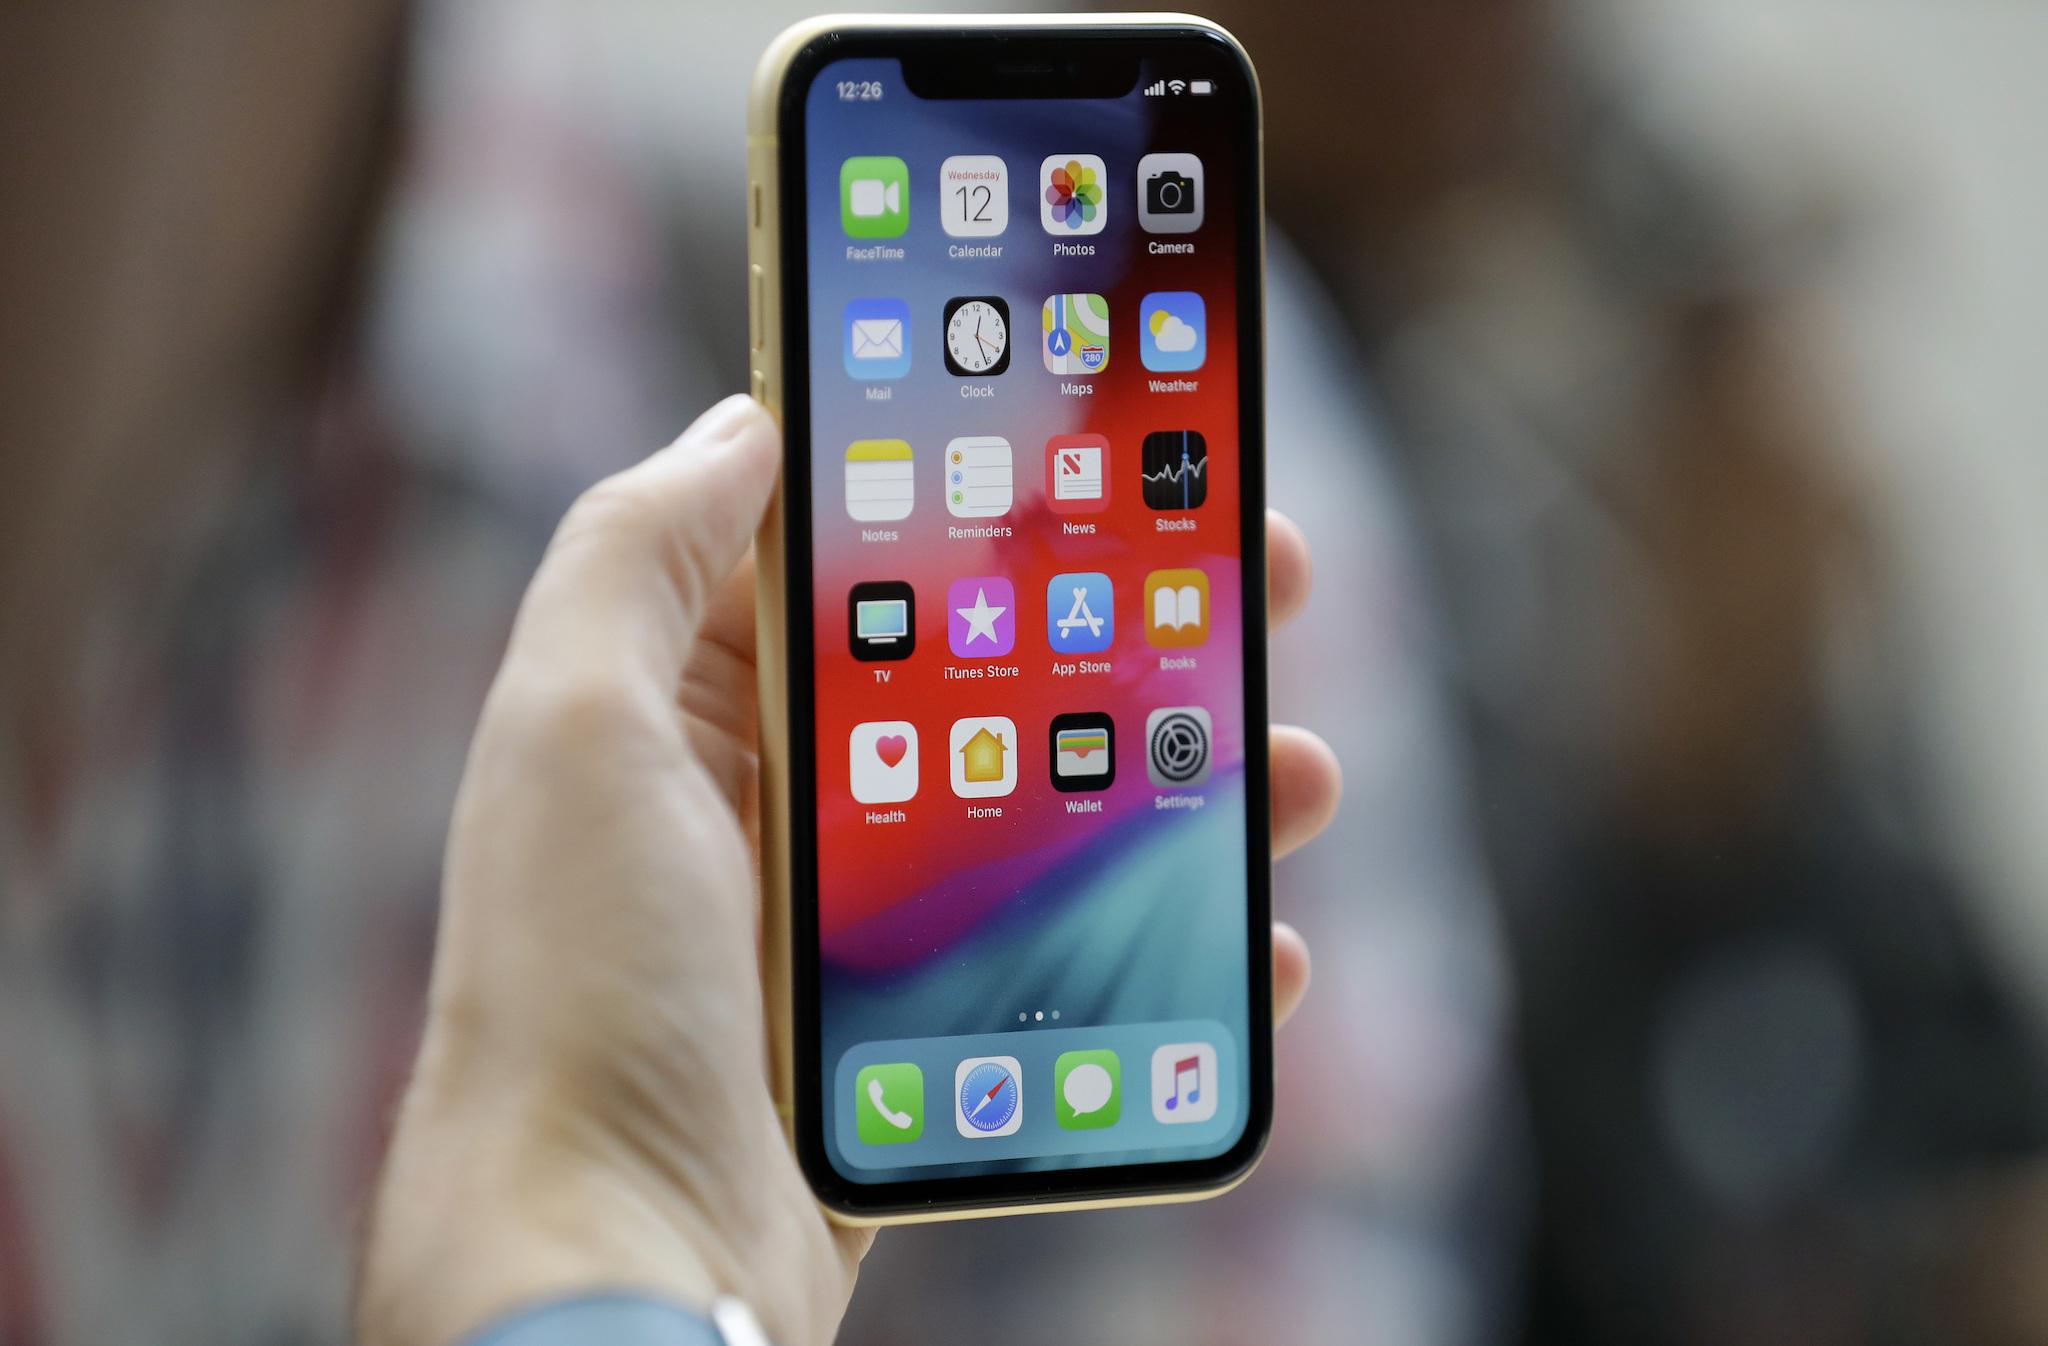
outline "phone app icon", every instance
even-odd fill
[[[1207,574],[1196,568],[1156,570],[1147,575],[1142,592],[1147,642],[1157,648],[1184,648],[1202,645],[1209,638],[1210,590]]]
[[[1113,587],[1108,575],[1099,572],[1058,573],[1049,583],[1047,590],[1047,639],[1055,653],[1077,654],[1098,652],[1109,649],[1114,639]]]
[[[854,658],[865,661],[893,661],[908,658],[915,649],[915,593],[911,584],[899,580],[856,583],[849,592],[849,646]]]
[[[1115,777],[1114,726],[1110,715],[1100,712],[1079,712],[1054,716],[1049,731],[1049,758],[1052,783],[1056,789],[1068,792],[1092,792],[1109,788]]]
[[[965,1059],[955,1068],[956,1128],[961,1136],[972,1139],[1005,1136],[1016,1133],[1022,1122],[1021,1069],[1015,1057],[993,1056]]]
[[[949,648],[957,658],[991,658],[1010,654],[1015,644],[1015,595],[1010,581],[1000,575],[958,578],[949,585],[947,598]]]
[[[849,737],[850,791],[857,802],[865,804],[889,804],[907,802],[916,795],[918,783],[918,736],[915,726],[905,720],[858,723]]]
[[[840,177],[840,200],[843,230],[848,237],[868,239],[896,238],[904,234],[908,227],[909,193],[907,164],[900,158],[892,156],[856,156],[843,161]]]
[[[996,296],[954,298],[947,301],[943,309],[944,353],[947,370],[959,377],[981,377],[999,375],[1007,369],[1009,362],[1009,310],[1006,301]]]
[[[1063,1052],[1056,1060],[1054,1070],[1055,1117],[1058,1127],[1069,1130],[1106,1128],[1117,1124],[1121,1111],[1121,1075],[1119,1058],[1113,1050],[1097,1049]]]
[[[964,155],[947,157],[940,166],[940,217],[946,235],[957,237],[988,237],[1002,234],[1007,228],[1009,202],[1006,165],[1000,157],[992,155]]]
[[[1041,311],[1042,355],[1046,370],[1057,375],[1090,376],[1105,368],[1109,357],[1110,320],[1106,299],[1096,294],[1055,294],[1046,299]]]
[[[904,1143],[917,1140],[921,1136],[925,1110],[922,1071],[915,1063],[894,1063],[865,1066],[856,1076],[854,1101],[858,1136],[863,1143],[873,1145]]]
[[[1210,774],[1213,727],[1208,711],[1199,707],[1162,707],[1149,712],[1146,725],[1147,777],[1155,787],[1173,789],[1194,787],[1206,782]]]
[[[1152,509],[1162,511],[1188,510],[1200,507],[1206,499],[1207,473],[1206,441],[1198,431],[1153,431],[1142,441],[1142,484],[1145,503]]]
[[[1204,177],[1202,162],[1196,155],[1183,153],[1146,154],[1139,161],[1137,177],[1137,207],[1141,227],[1148,232],[1166,234],[1191,233],[1202,227],[1204,213]]]
[[[1018,776],[1018,738],[1014,722],[1006,717],[972,717],[954,721],[949,734],[949,762],[953,792],[960,798],[994,798],[1008,795],[1014,791]]]
[[[1184,291],[1147,293],[1140,305],[1140,357],[1145,368],[1157,372],[1189,372],[1201,369],[1206,356],[1206,313],[1204,301],[1198,293]]]
[[[1105,437],[1089,434],[1057,435],[1048,440],[1046,457],[1047,471],[1046,495],[1048,506],[1057,513],[1080,513],[1100,511],[1108,505],[1110,482],[1108,468],[1109,444]]]
[[[891,522],[909,516],[914,502],[913,451],[908,442],[900,439],[872,439],[852,441],[845,453],[844,493],[848,515],[857,522]]]
[[[1051,155],[1042,161],[1040,173],[1041,221],[1046,232],[1061,236],[1089,235],[1101,232],[1107,221],[1106,172],[1102,158],[1092,155]]]
[[[906,376],[910,369],[910,311],[907,302],[892,298],[863,298],[849,301],[844,312],[843,364],[849,376],[860,380],[894,380]]]
[[[954,517],[971,518],[996,517],[1009,513],[1014,497],[1012,445],[1005,439],[997,436],[971,436],[951,439],[944,455],[944,491],[948,510]]]
[[[1217,1052],[1212,1043],[1170,1043],[1155,1049],[1150,1061],[1152,1113],[1156,1121],[1167,1124],[1183,1124],[1207,1121],[1216,1115],[1220,1087]]]

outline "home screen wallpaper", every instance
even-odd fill
[[[805,116],[821,1041],[827,1155],[854,1182],[1208,1157],[1231,1148],[1248,1117],[1247,853],[1236,265],[1239,166],[1233,133],[1247,94],[1148,62],[1129,96],[1104,100],[925,100],[908,93],[894,60],[848,60],[825,66],[808,91]]]

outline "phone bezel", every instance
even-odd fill
[[[1262,189],[1238,193],[1236,258],[1245,743],[1248,1048],[1248,1114],[1244,1132],[1230,1150],[1206,1158],[859,1183],[835,1170],[825,1149],[820,1022],[815,757],[811,459],[805,106],[814,81],[825,65],[856,57],[895,57],[933,69],[976,69],[980,88],[1003,87],[1002,96],[1069,97],[1061,72],[1095,89],[1109,71],[1154,55],[1166,44],[1186,44],[1188,74],[1227,74],[1244,93],[1232,146],[1247,184],[1263,185],[1257,79],[1239,47],[1213,27],[1167,22],[1081,23],[1070,26],[978,26],[832,30],[808,40],[785,65],[775,104],[779,224],[781,386],[784,431],[783,526],[785,689],[788,729],[790,1021],[794,1150],[814,1193],[831,1209],[855,1220],[1164,1199],[1226,1188],[1254,1166],[1270,1134],[1272,1107],[1270,816],[1267,734]]]

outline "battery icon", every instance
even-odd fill
[[[1194,95],[1208,95],[1214,92],[1214,82],[1207,79],[1194,79],[1189,86],[1189,92]]]

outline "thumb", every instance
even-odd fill
[[[779,457],[779,434],[769,414],[749,397],[735,395],[712,407],[669,446],[585,491],[560,524],[520,607],[507,660],[525,675],[580,691],[622,682],[670,701],[710,596],[745,554],[772,494]]]

